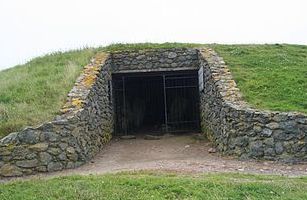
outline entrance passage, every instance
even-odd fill
[[[183,71],[181,72],[159,72],[131,73],[113,74],[112,81],[113,79],[113,104],[115,119],[115,134],[122,135],[140,133],[147,133],[182,132],[199,130],[199,92],[198,75],[197,71]]]

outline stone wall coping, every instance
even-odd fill
[[[180,47],[173,47],[175,48],[169,47],[171,48],[163,48],[157,49],[159,48],[140,49],[123,50],[109,51],[105,51],[112,55],[125,54],[134,54],[136,55],[142,53],[160,52],[178,51],[194,51],[200,49],[195,47],[196,48]]]
[[[93,58],[89,64],[84,67],[84,69],[81,74],[76,81],[74,86],[67,96],[67,100],[65,104],[60,111],[62,112],[61,117],[57,116],[56,118],[65,118],[74,116],[83,109],[83,105],[88,102],[86,102],[87,97],[101,70],[102,63],[106,63],[105,62],[110,56],[110,54],[103,52],[99,53]]]

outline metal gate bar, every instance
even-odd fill
[[[124,118],[123,116],[124,120],[124,127],[125,125],[124,129],[125,135],[128,135],[128,131],[127,116],[126,97],[126,91],[125,82],[125,78],[126,77],[122,76],[123,92],[123,101],[124,113],[123,111]]]
[[[153,88],[156,86],[151,86],[147,84],[156,84],[156,82],[151,82],[144,78],[144,83],[141,82],[142,86],[137,86],[137,88],[142,88],[143,92],[142,95],[147,98],[142,100],[150,104],[145,106],[158,106],[164,104],[163,108],[164,112],[164,117],[157,117],[160,111],[154,113],[157,114],[147,114],[147,121],[152,119],[159,123],[159,119],[163,120],[164,125],[160,123],[161,130],[160,132],[166,131],[167,132],[179,132],[199,129],[199,96],[198,89],[199,85],[198,80],[197,71],[190,71],[188,72],[179,72],[175,73],[167,72],[153,73],[155,75],[149,75],[152,73],[127,74],[118,75],[114,76],[112,81],[114,109],[115,130],[116,134],[122,133],[126,135],[131,131],[131,105],[128,112],[127,98],[129,98],[130,106],[133,99],[140,99],[141,96],[131,98],[134,94],[139,95],[136,91],[130,94],[130,92],[137,89],[135,88],[131,87],[137,83],[130,84],[131,81],[139,79],[146,77],[161,77],[162,82],[155,87],[161,87],[162,90],[158,89],[151,90],[146,88]],[[151,95],[155,95],[154,91],[163,91],[163,100],[156,105],[152,104],[160,100],[155,99],[159,95],[153,96]],[[181,105],[186,101],[185,109],[183,109],[184,105]],[[148,99],[148,97],[155,98],[153,99]],[[129,125],[128,122],[128,117],[129,119]],[[155,109],[154,107],[150,109]]]
[[[164,105],[165,121],[165,127],[167,133],[168,131],[168,122],[167,107],[167,99],[165,80],[165,75],[163,75],[163,83],[164,99]]]
[[[199,129],[199,104],[198,100],[199,96],[198,91],[198,75],[194,72],[188,75],[186,74],[182,76],[178,75],[170,75],[165,77],[166,81],[165,88],[168,99],[173,98],[173,103],[176,102],[176,99],[181,99],[181,104],[178,108],[175,104],[176,109],[183,109],[184,99],[188,99],[189,103],[189,107],[187,113],[181,113],[185,111],[173,112],[173,117],[168,117],[167,127],[169,127],[169,132],[175,132],[188,130],[192,128],[196,128]],[[172,106],[171,99],[170,101],[168,107]],[[187,94],[191,94],[190,96]]]
[[[171,87],[165,87],[166,89],[179,88],[196,88],[199,86],[175,86]]]

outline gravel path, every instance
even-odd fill
[[[89,163],[75,169],[66,170],[47,174],[42,174],[26,177],[26,179],[34,177],[35,178],[53,177],[56,176],[78,174],[84,175],[91,174],[100,174],[117,172],[121,171],[144,170],[149,170],[172,171],[182,173],[222,172],[235,172],[259,174],[273,174],[293,176],[303,175],[307,175],[307,164],[290,165],[268,161],[239,161],[238,159],[226,156],[220,156],[219,153],[210,153],[207,151],[211,148],[211,144],[207,141],[199,138],[197,134],[192,134],[188,135],[177,136],[173,135],[165,135],[159,140],[144,140],[144,137],[139,136],[135,139],[126,140],[120,139],[113,139],[110,144]],[[22,178],[13,178],[17,180]]]

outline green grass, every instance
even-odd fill
[[[151,199],[155,200],[164,199],[204,199],[209,200],[214,199],[218,200],[223,199],[232,199],[236,200],[245,199],[277,199],[281,200],[286,199],[307,199],[307,177],[294,178],[290,178],[279,176],[251,175],[235,174],[206,174],[195,176],[169,174],[154,172],[136,172],[134,173],[125,173],[95,176],[75,176],[61,177],[49,179],[18,181],[2,184],[0,184],[0,199],[13,200],[25,200],[29,199],[34,200],[38,200],[43,199],[47,200],[56,199],[76,199],[80,200],[91,199],[105,199],[109,200],[116,199],[142,199],[147,200]]]
[[[164,43],[160,44],[156,43],[136,43],[134,44],[114,44],[101,48],[105,51],[111,52],[118,51],[131,51],[135,50],[154,49],[158,49],[177,48],[192,48],[196,47],[205,46],[201,44],[185,43]]]
[[[11,132],[18,131],[26,126],[37,125],[54,117],[64,103],[67,95],[81,71],[83,66],[87,64],[97,51],[104,51],[111,52],[123,50],[135,50],[164,48],[187,47],[199,47],[205,45],[197,44],[175,43],[154,44],[150,43],[142,43],[140,44],[115,44],[101,48],[80,50],[61,53],[56,53],[37,58],[23,65],[17,66],[8,70],[0,71],[0,138]],[[307,46],[291,45],[208,45],[215,49],[225,60],[229,66],[245,98],[249,103],[258,108],[282,111],[296,111],[307,113]]]
[[[246,101],[257,108],[280,111],[297,111],[307,113],[307,46],[297,45],[211,45],[224,59],[229,66],[234,77]]]
[[[36,58],[24,65],[17,66],[8,70],[0,71],[0,138],[11,132],[17,131],[26,126],[32,125],[36,125],[40,123],[53,118],[59,111],[66,99],[67,94],[71,89],[76,79],[79,75],[84,65],[87,64],[96,51],[92,49],[83,49],[85,50],[72,51],[64,53],[55,53],[41,57]]]

